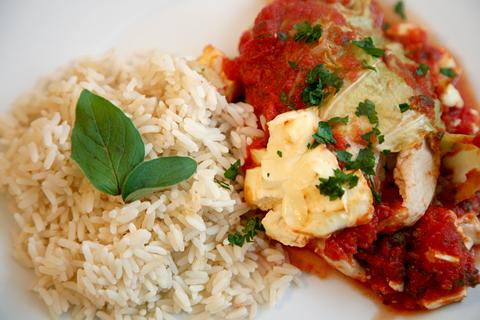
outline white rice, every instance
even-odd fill
[[[231,192],[214,183],[214,177],[223,178],[223,172],[237,159],[243,158],[247,144],[253,137],[263,134],[257,129],[253,108],[245,103],[230,104],[195,69],[193,62],[157,52],[153,52],[125,61],[110,53],[100,58],[77,61],[47,79],[35,90],[20,99],[11,114],[5,115],[1,121],[0,185],[11,195],[10,209],[19,228],[15,238],[14,257],[34,270],[37,280],[33,289],[46,304],[55,319],[68,310],[74,319],[172,319],[172,315],[184,312],[191,314],[191,319],[234,319],[253,318],[260,304],[274,304],[299,271],[289,264],[281,246],[273,246],[259,235],[254,242],[241,248],[231,246],[226,239],[229,232],[240,229],[240,217],[250,209],[242,202],[241,185],[244,177],[239,176]],[[189,155],[198,161],[198,171],[190,180],[141,200],[125,205],[119,197],[108,196],[94,189],[70,157],[70,138],[78,96],[84,87],[115,103],[132,119],[144,139],[147,159],[165,155]]]

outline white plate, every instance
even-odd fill
[[[230,55],[235,55],[238,41],[242,31],[252,24],[256,13],[268,2],[264,0],[208,0],[162,1],[158,0],[136,1],[97,0],[67,1],[62,0],[44,1],[29,0],[25,1],[1,0],[0,8],[0,111],[6,111],[15,97],[32,86],[40,76],[78,56],[99,54],[112,47],[116,47],[122,52],[129,52],[147,48],[159,48],[166,51],[192,56],[198,54],[206,43],[212,43]],[[260,319],[378,319],[395,318],[385,315],[379,308],[379,303],[365,296],[342,277],[334,275],[324,280],[306,274],[303,278],[304,287],[291,289],[277,307],[261,313]],[[442,43],[458,54],[470,75],[475,91],[480,92],[480,42],[478,42],[480,1],[476,0],[453,1],[449,0],[407,0],[407,7],[435,31]],[[0,319],[48,319],[47,310],[28,289],[33,279],[31,271],[19,266],[11,257],[9,232],[13,226],[12,219],[0,201]],[[470,289],[468,296],[463,302],[426,314],[415,315],[414,319],[480,319],[480,289]]]

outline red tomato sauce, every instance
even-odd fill
[[[245,32],[241,38],[239,46],[240,56],[234,60],[226,60],[223,66],[228,77],[241,82],[245,90],[245,100],[254,106],[257,115],[263,115],[267,122],[279,114],[291,110],[305,107],[301,98],[301,94],[305,87],[305,76],[317,64],[328,64],[331,56],[335,56],[335,71],[341,78],[354,80],[362,69],[361,62],[354,57],[352,50],[345,50],[350,42],[358,37],[356,32],[342,31],[342,27],[346,24],[344,17],[327,2],[311,0],[304,1],[292,0],[279,0],[264,8],[257,17],[253,28]],[[294,24],[309,21],[312,25],[319,23],[324,26],[323,34],[328,36],[328,51],[325,43],[313,44],[293,40],[294,32]],[[282,102],[280,97],[282,92],[286,94],[289,106]],[[288,40],[282,40],[281,33],[288,35]]]
[[[325,254],[332,259],[337,260],[345,257],[338,255],[348,253],[349,260],[355,258],[366,269],[369,276],[367,284],[383,299],[383,303],[406,309],[422,309],[424,300],[431,301],[441,297],[452,295],[465,286],[474,286],[479,283],[478,271],[475,267],[473,254],[464,245],[462,239],[456,228],[454,212],[440,207],[431,207],[414,227],[405,228],[394,233],[382,234],[379,228],[381,220],[389,216],[379,212],[377,205],[376,216],[368,225],[340,231],[327,240]],[[451,256],[459,260],[457,264],[434,257],[435,252]],[[391,282],[403,284],[403,292],[396,291],[390,286]]]

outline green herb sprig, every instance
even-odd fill
[[[247,242],[252,242],[254,237],[257,235],[257,231],[266,231],[262,225],[258,216],[248,219],[244,228],[242,232],[236,232],[228,235],[228,240],[230,244],[235,245],[241,247]]]
[[[122,195],[123,201],[132,201],[163,188],[171,186],[187,179],[195,173],[197,166],[196,162],[188,157],[163,157],[144,162],[145,152],[145,147],[140,135],[130,119],[117,107],[107,100],[85,89],[81,93],[76,106],[76,118],[72,134],[72,158],[78,165],[92,185],[102,192],[112,195]]]
[[[145,154],[145,147],[138,131],[131,120],[117,107],[107,100],[85,89],[78,99],[75,114],[75,122],[72,132],[72,158],[78,165],[92,185],[99,190],[110,195],[122,195],[123,201],[131,201],[136,200],[160,189],[168,187],[190,178],[197,169],[197,163],[190,157],[164,157],[144,162]]]

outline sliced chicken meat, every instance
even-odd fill
[[[411,226],[421,218],[429,206],[434,196],[437,181],[439,173],[439,166],[440,160],[438,152],[432,150],[425,140],[413,148],[403,151],[398,154],[396,165],[394,172],[394,179],[403,200],[402,206],[394,216],[385,222],[386,225],[397,228]]]

